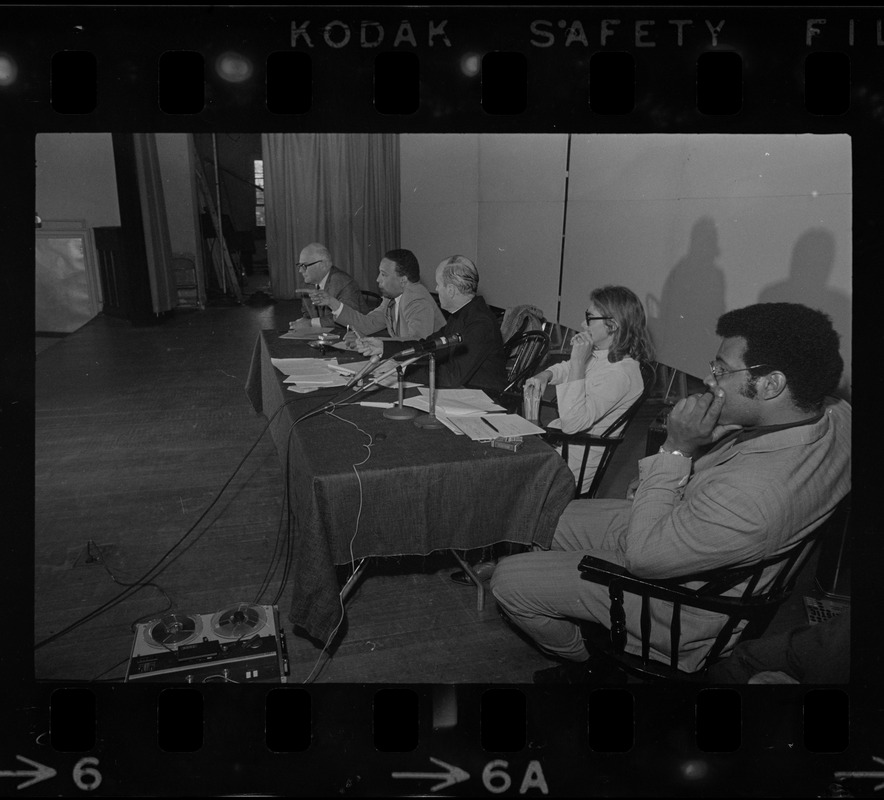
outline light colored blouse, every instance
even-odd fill
[[[602,432],[641,395],[644,387],[639,362],[629,357],[613,363],[608,360],[609,350],[594,350],[588,362],[583,380],[568,380],[570,365],[567,360],[547,368],[553,374],[550,384],[556,386],[557,400],[560,417],[551,423],[549,427],[559,427],[566,433],[574,433],[589,429],[590,433],[598,434]],[[592,481],[603,451],[601,447],[591,447],[581,492],[587,491]],[[568,465],[577,480],[584,451],[584,447],[569,445]]]

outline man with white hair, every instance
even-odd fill
[[[350,275],[334,266],[329,250],[323,244],[311,243],[302,249],[296,267],[300,272],[305,283],[310,284],[323,291],[330,297],[337,299],[364,314],[366,310],[360,287]],[[306,295],[302,300],[304,316],[294,322],[297,329],[332,327],[336,324],[330,309],[316,306]]]
[[[475,263],[461,255],[454,255],[442,261],[436,269],[436,290],[441,308],[449,314],[445,325],[434,333],[433,338],[458,334],[463,338],[460,344],[436,352],[436,385],[440,388],[458,388],[467,387],[488,390],[493,393],[501,391],[507,383],[506,364],[499,322],[477,291],[479,276]],[[361,340],[358,350],[366,355],[382,355],[387,358],[404,349],[416,345],[417,341],[382,342],[374,337]],[[427,382],[427,368],[423,366],[408,374],[411,379]]]

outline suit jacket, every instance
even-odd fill
[[[822,418],[814,423],[774,431],[742,442],[732,441],[710,451],[694,463],[684,457],[660,454],[639,460],[640,480],[627,524],[617,535],[618,560],[637,576],[655,579],[695,573],[720,567],[750,564],[783,551],[823,523],[850,489],[851,406],[843,400],[827,404]],[[699,665],[722,625],[724,617],[700,610],[682,609],[681,668],[693,670]],[[653,645],[657,658],[668,657],[670,603],[652,603]],[[638,653],[638,639],[631,632],[638,629],[638,601],[634,595],[628,595],[627,649]],[[763,577],[758,589],[768,584],[773,575]]]
[[[419,282],[408,282],[399,298],[399,310],[398,321],[394,318],[396,305],[394,300],[386,298],[380,306],[366,314],[360,312],[345,304],[337,316],[337,324],[348,325],[363,335],[367,335],[384,330],[388,336],[405,340],[423,339],[430,336],[445,324],[445,319],[439,307],[425,286]]]
[[[333,297],[340,300],[345,304],[362,312],[366,310],[360,287],[350,275],[334,266],[332,266],[328,274],[324,290]],[[304,316],[312,318],[319,317],[323,327],[331,327],[335,326],[335,320],[329,308],[325,306],[316,307],[306,295],[302,300]]]
[[[506,365],[499,322],[482,297],[475,296],[472,300],[449,316],[443,327],[435,332],[433,336],[449,336],[458,332],[464,340],[454,347],[439,351],[436,355],[436,387],[441,388],[460,388],[467,387],[485,389],[495,393],[501,391],[507,383]],[[384,358],[419,342],[384,342]],[[426,383],[428,379],[428,367],[423,366],[409,371],[409,378]]]

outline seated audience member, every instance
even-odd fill
[[[323,244],[311,243],[302,250],[296,268],[300,271],[305,283],[314,285],[329,296],[338,299],[361,312],[366,311],[360,288],[350,275],[334,266],[328,249]],[[296,329],[327,327],[333,327],[335,323],[334,317],[328,309],[321,310],[306,295],[302,300],[303,317],[295,321]]]
[[[436,337],[459,334],[464,338],[460,344],[436,351],[436,387],[441,388],[477,388],[497,392],[501,391],[507,383],[506,368],[499,322],[482,297],[477,295],[478,272],[472,261],[462,255],[455,255],[441,262],[436,270],[436,290],[441,308],[450,313],[447,322],[432,335]],[[417,344],[417,341],[383,342],[375,338],[365,338],[358,343],[358,348],[364,355],[382,355],[387,358],[404,349]],[[428,369],[424,366],[409,372],[409,379],[428,382]]]
[[[610,625],[608,587],[581,579],[577,564],[586,553],[620,564],[639,577],[654,579],[681,576],[730,565],[749,564],[788,548],[827,519],[850,488],[850,405],[829,396],[836,390],[843,366],[838,337],[827,315],[795,303],[756,304],[721,315],[716,331],[723,339],[705,382],[709,392],[681,399],[669,414],[666,440],[657,454],[639,460],[639,481],[633,500],[574,500],[559,520],[550,550],[513,555],[497,564],[490,587],[501,609],[545,651],[564,664],[535,673],[535,682],[578,682],[592,679],[594,666],[583,643],[577,619]],[[694,609],[682,619],[679,667],[686,671],[698,670],[722,624],[722,616]],[[651,657],[669,661],[669,609],[666,604],[652,603]],[[639,653],[639,598],[625,594],[627,652]],[[694,461],[701,447],[709,449]]]
[[[730,657],[719,661],[711,667],[708,676],[710,683],[765,683],[840,684],[849,682],[850,664],[850,612],[849,607],[836,616],[818,623],[803,625],[788,631],[741,642],[735,647]]]
[[[395,249],[387,252],[380,263],[377,283],[381,294],[384,299],[380,306],[364,315],[322,289],[310,294],[310,298],[314,305],[324,305],[330,308],[336,322],[340,325],[349,326],[362,335],[369,335],[385,329],[385,335],[402,340],[422,339],[429,336],[444,325],[445,320],[439,307],[425,286],[421,283],[418,260],[411,251],[404,249]]]
[[[640,364],[652,361],[652,349],[641,302],[631,290],[621,286],[607,286],[593,290],[580,332],[572,336],[570,360],[553,365],[526,381],[526,388],[542,395],[550,383],[556,387],[559,418],[550,423],[550,427],[560,427],[566,434],[584,431],[599,434],[642,395],[644,387]],[[602,454],[602,448],[591,448],[580,492],[588,491]],[[579,476],[584,447],[570,445],[568,455],[568,462],[576,480]]]

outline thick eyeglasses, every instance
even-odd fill
[[[592,321],[597,320],[607,320],[614,319],[610,316],[599,316],[591,315],[588,309],[585,313],[585,319],[588,326]]]
[[[734,369],[728,369],[721,366],[710,360],[710,372],[716,380],[719,379],[725,375],[744,371],[748,371],[759,368],[769,366],[765,364],[760,364],[744,368]]]
[[[321,259],[308,263],[300,262],[296,265],[296,269],[304,269],[311,266],[321,262],[323,260]]]

